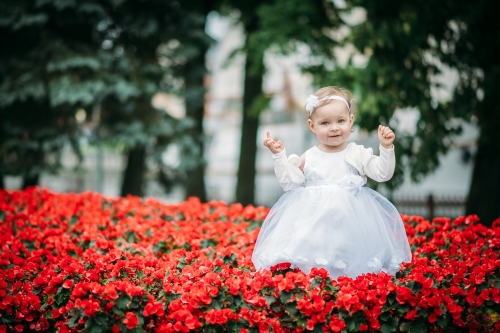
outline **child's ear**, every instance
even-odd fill
[[[314,134],[315,134],[314,129],[314,124],[312,120],[310,119],[309,118],[307,122],[309,130]]]
[[[355,117],[352,113],[350,116],[350,127],[352,127],[355,119]]]

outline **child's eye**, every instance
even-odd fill
[[[324,125],[327,125],[329,123],[325,121],[320,124]]]
[[[340,118],[339,123],[342,123],[346,121],[342,119],[341,119]]]

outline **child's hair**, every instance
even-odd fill
[[[354,114],[356,107],[355,99],[352,93],[348,90],[344,88],[333,86],[326,86],[318,90],[313,94],[320,100],[325,97],[332,96],[336,95],[345,98],[349,104],[350,114]],[[321,101],[316,108],[317,108],[330,103],[335,100],[330,99],[326,99],[328,100]],[[305,110],[309,119],[311,116],[308,110]]]

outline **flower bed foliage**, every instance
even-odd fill
[[[0,192],[0,332],[45,331],[75,332],[85,330],[91,332],[186,332],[193,331],[216,332],[375,332],[500,332],[500,259],[500,220],[495,221],[491,229],[479,224],[476,216],[461,217],[453,221],[446,218],[436,218],[431,222],[415,216],[403,216],[414,255],[412,263],[403,265],[397,276],[366,274],[355,279],[341,278],[332,281],[323,270],[313,270],[310,275],[291,270],[285,264],[270,271],[255,272],[250,259],[260,224],[268,212],[266,208],[214,202],[202,204],[195,197],[177,205],[166,205],[151,199],[145,200],[135,197],[111,199],[95,193],[57,194],[42,189],[32,188],[24,191]]]

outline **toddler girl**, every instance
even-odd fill
[[[367,176],[379,182],[386,181],[392,177],[395,168],[394,141],[395,135],[389,127],[379,125],[380,156],[373,155],[373,150],[348,141],[354,120],[353,109],[354,99],[349,91],[335,87],[323,87],[307,98],[306,109],[308,116],[307,124],[310,130],[317,138],[320,144],[309,149],[300,158],[293,154],[287,159],[285,149],[281,141],[274,141],[268,132],[263,144],[271,150],[275,164],[275,172],[282,188],[286,191],[272,208],[262,226],[251,260],[257,269],[269,268],[280,263],[290,263],[307,274],[314,267],[325,268],[333,279],[346,275],[353,278],[363,273],[383,271],[393,275],[399,270],[401,262],[411,262],[411,253],[402,220],[396,208],[384,197],[377,192],[365,187]]]

